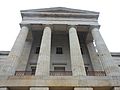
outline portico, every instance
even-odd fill
[[[112,57],[101,35],[99,30],[100,26],[98,23],[98,19],[99,13],[90,11],[81,10],[58,7],[56,8],[41,9],[31,10],[22,10],[21,13],[22,17],[21,28],[20,32],[7,58],[3,65],[1,63],[0,72],[0,77],[8,77],[0,79],[4,83],[0,83],[0,90],[18,90],[56,90],[60,89],[65,90],[109,90],[113,89],[118,90],[120,85],[120,70],[116,63],[114,62]]]
[[[35,25],[27,26],[22,26],[21,31],[16,41],[14,46],[9,55],[9,60],[11,56],[11,60],[15,59],[15,63],[12,62],[12,63],[9,67],[13,68],[11,69],[9,68],[8,72],[11,71],[11,74],[14,75],[17,67],[17,65],[19,62],[19,57],[20,57],[24,46],[27,39],[31,37],[34,38],[36,38],[33,36],[29,36],[28,32],[30,32],[30,29],[28,28],[32,27],[32,34],[35,35],[34,32],[40,32],[40,34],[41,38],[39,38],[40,40],[38,44],[40,48],[38,49],[40,49],[38,53],[39,53],[36,57],[36,62],[33,63],[36,63],[35,68],[35,75],[48,76],[49,76],[51,71],[53,72],[55,68],[54,67],[56,66],[52,64],[58,64],[60,65],[55,65],[64,68],[62,66],[66,67],[64,71],[68,71],[72,73],[69,75],[76,76],[82,76],[80,75],[86,76],[86,73],[88,73],[85,66],[87,65],[84,63],[88,62],[86,58],[84,58],[84,54],[83,54],[85,51],[84,47],[81,47],[82,44],[83,46],[88,44],[89,46],[89,42],[87,43],[84,43],[87,42],[88,41],[87,38],[88,36],[90,40],[91,38],[91,42],[95,41],[96,45],[96,47],[95,48],[93,44],[93,48],[97,49],[98,51],[99,52],[94,51],[94,53],[98,54],[100,59],[99,60],[98,65],[100,62],[100,66],[98,67],[102,68],[98,71],[104,72],[105,70],[106,75],[119,75],[119,70],[113,63],[109,64],[107,63],[110,61],[104,61],[107,60],[112,60],[112,58],[103,40],[102,39],[102,37],[100,37],[99,28],[96,26],[91,25],[91,26],[85,25],[87,26],[79,25],[54,25],[56,24],[50,25],[38,25],[40,24],[36,25],[39,27],[35,28],[34,29]],[[55,48],[52,44],[54,45],[54,41],[53,43],[52,40],[54,38],[58,38],[55,36],[54,35],[60,36],[62,35],[66,36],[66,37],[68,48],[66,53],[68,61],[63,60],[65,61],[62,62],[53,60],[55,59],[55,57],[51,55],[54,53],[50,53],[54,50],[52,48],[56,49]],[[95,67],[91,65],[90,64],[89,68],[92,72],[94,70],[95,72]],[[62,51],[64,47],[64,46],[58,44],[59,45],[55,47],[61,47]],[[29,59],[26,64],[27,67],[25,71],[30,68],[28,65]],[[89,62],[93,64],[96,61],[88,59],[89,60],[90,60]],[[56,26],[62,27],[57,31],[56,29],[55,31]],[[84,36],[85,37],[79,36],[82,34],[80,33],[85,33]],[[90,34],[91,32],[92,38],[89,37],[89,32]],[[114,70],[113,70],[108,67],[114,67]],[[17,42],[21,40],[22,44],[19,45],[20,42]],[[14,53],[12,52],[20,52],[18,53],[12,54]],[[85,48],[89,50],[92,48]],[[59,34],[56,34],[56,32],[59,32]],[[59,53],[57,57],[59,57],[60,54]],[[100,45],[102,41],[103,44],[101,45]],[[85,40],[85,39],[87,40],[85,42],[83,40]],[[20,36],[20,35],[24,35],[25,36]],[[108,57],[109,54],[109,59],[107,59]],[[105,50],[104,52],[103,54],[103,50]],[[105,52],[106,50],[106,54],[104,54]],[[60,59],[62,58],[58,58],[58,60]],[[34,39],[33,38],[33,41],[34,43]],[[107,49],[103,49],[103,48],[105,48]],[[99,39],[98,37],[99,34]],[[62,42],[61,39],[60,41]],[[18,70],[19,72],[19,67]],[[64,43],[62,44],[64,45]],[[82,52],[81,50],[82,48]],[[93,53],[92,55],[94,55]],[[86,55],[85,57],[87,57]],[[103,68],[102,66],[103,64]],[[116,71],[115,69],[116,67]],[[91,28],[92,27],[92,30]],[[31,42],[32,44],[32,41]],[[90,51],[89,52],[90,54]],[[63,57],[64,59],[64,56]],[[65,65],[62,65],[63,64]]]

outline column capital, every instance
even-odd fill
[[[71,28],[75,28],[77,31],[77,25],[68,25],[67,29],[68,28],[69,31],[70,29]]]
[[[100,29],[100,25],[90,25],[89,30],[94,30],[92,29],[97,28],[99,30]]]
[[[30,27],[31,29],[30,24],[20,24],[21,29],[22,27],[26,27],[30,29]]]
[[[53,24],[44,24],[43,26],[44,28],[47,27],[51,28],[52,31],[53,27]]]
[[[22,25],[21,30],[23,30],[26,29],[24,30],[28,29],[28,26],[23,26]]]

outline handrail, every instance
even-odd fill
[[[72,76],[72,71],[50,71],[50,76]]]
[[[88,71],[86,72],[88,76],[106,76],[106,75],[105,71]]]
[[[72,76],[72,71],[50,71],[50,76]],[[87,76],[106,76],[106,75],[105,71],[88,71],[86,72]],[[29,71],[16,71],[15,74],[15,76],[28,76],[35,75],[35,72]]]
[[[17,76],[29,75],[33,75],[32,72],[33,71],[16,71],[15,74]]]

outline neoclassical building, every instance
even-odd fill
[[[20,23],[21,29],[17,38],[10,52],[1,51],[0,54],[0,90],[120,90],[120,53],[110,53],[99,31],[100,26],[98,22],[99,13],[97,12],[89,11],[59,7],[53,8],[38,9],[28,10],[22,10],[21,13],[22,18],[22,22]]]

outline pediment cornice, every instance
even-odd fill
[[[31,18],[36,17],[68,17],[83,18],[96,18],[97,19],[99,15],[99,13],[97,12],[90,11],[84,10],[74,9],[62,7],[55,7],[53,8],[49,8],[37,9],[25,10],[21,10],[21,13],[22,17],[33,17]]]

